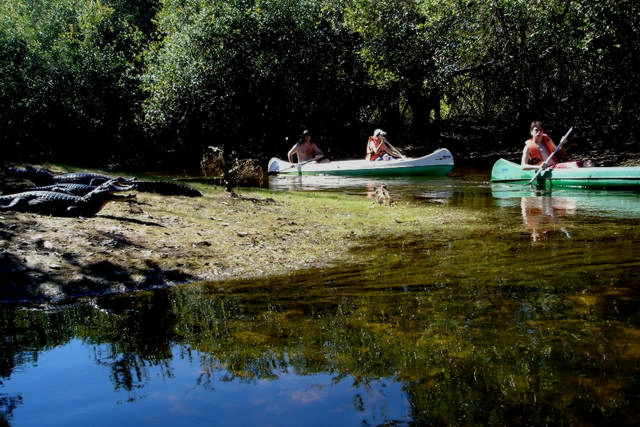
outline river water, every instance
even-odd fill
[[[536,191],[524,186],[490,185],[486,171],[455,171],[449,178],[379,181],[324,177],[271,177],[270,188],[283,191],[330,191],[370,198],[377,185],[385,184],[395,200],[474,211],[479,219],[478,231],[457,235],[402,236],[358,248],[378,255],[381,262],[307,271],[266,280],[195,284],[126,295],[79,299],[75,304],[39,306],[1,305],[0,420],[16,426],[47,425],[266,425],[291,426],[362,425],[635,425],[640,421],[640,193],[575,190]]]

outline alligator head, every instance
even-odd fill
[[[112,179],[98,186],[93,190],[81,198],[83,202],[81,207],[71,207],[69,213],[80,216],[91,216],[97,213],[108,203],[112,201],[131,201],[136,199],[136,194],[129,194],[125,195],[117,193],[131,190],[135,187],[133,184],[129,185],[120,185],[120,182],[117,177],[116,179]]]
[[[99,185],[93,190],[89,193],[98,191],[101,192],[109,192],[113,194],[126,191],[131,191],[136,189],[136,185],[135,180],[132,180],[118,177],[120,178],[113,178]]]

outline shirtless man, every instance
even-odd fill
[[[305,130],[302,135],[300,141],[293,146],[288,153],[288,159],[290,163],[293,163],[293,159],[294,153],[297,157],[297,162],[299,163],[314,159],[323,157],[323,152],[319,149],[315,143],[311,141],[311,135],[309,130]],[[324,159],[323,159],[323,161],[329,161]]]

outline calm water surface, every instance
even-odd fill
[[[0,419],[12,425],[308,425],[632,425],[640,423],[640,193],[564,190],[540,193],[528,188],[490,185],[487,172],[457,171],[450,177],[439,179],[377,181],[324,177],[272,177],[270,187],[284,191],[331,191],[370,197],[375,187],[384,183],[395,198],[426,206],[474,211],[478,218],[478,230],[456,234],[406,235],[384,240],[374,237],[354,243],[354,250],[377,254],[381,262],[302,272],[293,276],[248,282],[202,283],[129,295],[82,299],[72,304],[41,306],[1,305]]]

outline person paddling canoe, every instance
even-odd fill
[[[311,141],[311,134],[309,130],[304,130],[300,139],[290,150],[288,153],[288,157],[289,163],[293,163],[293,158],[296,154],[298,164],[299,163],[305,162],[316,158],[318,162],[327,162],[328,160],[323,158],[324,154],[315,143]]]
[[[521,163],[521,169],[528,169],[565,168],[574,168],[591,166],[592,164],[590,160],[582,161],[565,162],[559,163],[559,158],[563,153],[564,147],[562,146],[555,155],[550,156],[556,150],[556,146],[549,136],[545,134],[541,121],[533,121],[530,127],[531,138],[525,142]],[[571,131],[570,129],[563,139],[566,139]]]
[[[531,123],[530,130],[531,138],[526,141],[521,161],[521,167],[524,169],[535,169],[555,166],[558,162],[556,156],[549,158],[556,148],[556,146],[549,136],[545,134],[541,121],[535,121]]]
[[[376,129],[373,135],[368,140],[365,159],[370,161],[383,160],[390,160],[396,157],[400,157],[399,153],[394,152],[390,145],[386,140],[387,133],[380,129]]]

